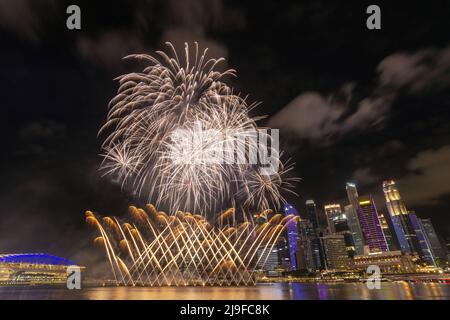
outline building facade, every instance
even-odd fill
[[[331,235],[326,235],[321,238],[325,256],[326,266],[327,270],[348,270],[350,261],[347,253],[345,240],[344,235],[338,234]]]
[[[398,250],[396,238],[394,236],[391,231],[392,229],[392,223],[390,223],[390,219],[385,214],[381,212],[379,212],[379,218],[380,224],[384,234],[388,247],[389,251],[394,251]]]
[[[434,227],[430,218],[426,219],[421,219],[422,226],[431,248],[432,253],[435,263],[441,266],[446,264],[447,260],[447,253],[444,247],[442,246]]]
[[[401,251],[390,251],[388,252],[379,252],[374,254],[360,255],[355,256],[352,262],[352,265],[354,269],[362,272],[366,272],[367,268],[371,265],[375,265],[379,267],[382,273],[412,273],[416,271],[416,269],[414,261],[414,257],[409,254],[402,253]]]
[[[334,222],[338,217],[342,215],[342,209],[340,204],[328,204],[324,206],[324,209],[327,220],[327,226],[329,233],[334,233],[336,232],[334,224]]]
[[[66,259],[51,255],[42,253],[28,253],[24,254],[0,254],[0,284],[11,285],[56,285],[67,284],[67,270],[69,266],[77,266],[74,262]],[[80,267],[81,270],[85,269]]]
[[[313,227],[315,231],[317,231],[319,227],[319,223],[317,209],[314,200],[306,200],[306,204],[305,202],[306,207],[306,211],[307,219],[311,222]]]
[[[431,247],[424,231],[420,220],[413,211],[408,210],[400,195],[399,190],[394,180],[383,181],[383,191],[385,196],[386,204],[393,227],[398,245],[401,251],[415,255],[419,255],[423,260],[430,264],[435,264],[434,259],[431,251]]]
[[[295,223],[289,223],[286,229],[288,244],[290,264],[290,271],[294,271],[299,269],[297,258],[297,254],[299,242],[300,242],[299,227],[298,223],[294,224]],[[285,216],[292,215],[296,216],[300,216],[298,212],[291,204],[286,204],[284,207],[284,212]]]
[[[345,206],[345,212],[347,219],[348,226],[352,235],[353,240],[355,248],[357,254],[364,254],[364,241],[362,233],[360,224],[358,218],[357,210],[358,206],[358,192],[355,184],[351,183],[346,183],[346,190],[349,202],[349,206]]]
[[[388,247],[379,219],[377,210],[372,196],[367,197],[360,197],[358,205],[358,217],[361,227],[364,238],[365,243],[368,247],[371,253],[378,252],[384,252],[388,251]]]

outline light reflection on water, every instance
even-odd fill
[[[261,300],[331,300],[336,299],[365,300],[376,299],[391,300],[430,299],[443,299],[450,300],[450,284],[426,283],[411,284],[406,283],[381,283],[381,290],[369,290],[364,283],[315,284],[297,283],[291,283],[262,284],[252,287],[131,287],[108,287],[86,288],[71,291],[63,288],[21,287],[0,287],[0,299],[80,299],[103,300]]]

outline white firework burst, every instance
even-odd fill
[[[214,162],[210,158],[215,154],[226,154],[232,157],[237,153],[257,151],[245,136],[247,132],[256,132],[258,128],[256,121],[260,119],[249,116],[249,111],[257,105],[248,103],[223,82],[224,76],[235,76],[235,71],[231,69],[221,72],[216,70],[216,66],[225,59],[210,59],[206,57],[207,49],[200,53],[196,42],[193,61],[189,61],[189,45],[185,45],[184,61],[180,60],[173,45],[167,43],[171,51],[171,55],[158,51],[159,58],[142,54],[125,57],[142,60],[150,64],[140,72],[133,72],[117,78],[120,84],[117,95],[111,100],[106,122],[98,134],[108,132],[102,146],[104,153],[101,168],[107,175],[113,175],[121,182],[123,187],[128,186],[141,197],[174,213],[179,210],[203,214],[214,213],[233,204],[247,210],[263,210],[284,201],[281,191],[292,189],[292,181],[284,183],[282,177],[286,170],[265,177],[257,163]],[[244,138],[228,134],[230,131],[243,133]]]

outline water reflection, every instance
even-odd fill
[[[82,299],[105,300],[123,300],[127,299],[134,300],[223,300],[257,300],[261,299],[270,300],[332,300],[339,299],[362,300],[380,299],[387,300],[434,299],[450,299],[450,285],[446,284],[428,283],[411,284],[406,282],[400,283],[381,283],[381,290],[369,290],[364,283],[315,284],[299,283],[290,283],[262,284],[252,287],[149,287],[145,288],[137,287],[110,287],[88,288],[72,291],[62,288],[22,287],[0,287],[0,299]]]

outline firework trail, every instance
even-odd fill
[[[269,210],[259,213],[259,223],[255,225],[249,222],[236,223],[234,218],[235,210],[231,208],[222,213],[212,225],[202,216],[180,211],[170,216],[149,204],[143,209],[130,206],[128,212],[128,222],[121,223],[116,217],[100,217],[90,211],[85,211],[86,222],[98,230],[99,236],[93,241],[97,246],[105,249],[115,282],[119,285],[165,286],[210,285],[254,285],[256,281],[256,272],[264,267],[280,236],[290,224],[296,224],[300,217],[291,215],[282,218],[281,214],[275,214]]]
[[[251,142],[251,134],[259,129],[256,123],[260,118],[251,117],[249,113],[257,104],[247,104],[246,99],[237,94],[224,81],[225,76],[235,76],[235,70],[217,71],[217,67],[224,59],[207,59],[207,49],[200,53],[196,42],[193,53],[189,51],[189,46],[185,44],[184,57],[179,57],[171,43],[167,43],[170,54],[157,50],[158,58],[143,54],[131,55],[126,57],[146,62],[147,66],[140,72],[134,72],[118,77],[119,85],[118,93],[110,102],[106,122],[98,134],[105,138],[102,146],[103,154],[102,171],[121,183],[123,189],[130,189],[141,198],[173,213],[179,210],[200,214],[215,213],[229,207],[241,208],[243,212],[262,211],[271,207],[278,208],[283,201],[282,191],[291,192],[295,178],[283,179],[283,175],[293,168],[277,162],[278,170],[268,175],[263,173],[263,166],[254,161],[210,161],[216,154],[226,154],[232,158],[237,154],[259,154]],[[278,151],[271,147],[271,135],[263,137],[269,141],[266,152],[278,155]],[[240,132],[241,134],[227,134],[230,132]],[[194,58],[190,61],[190,52]]]

